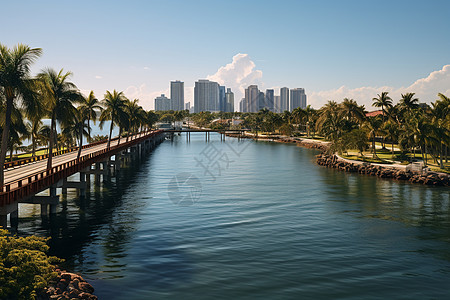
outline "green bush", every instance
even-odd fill
[[[38,293],[46,287],[50,281],[57,277],[55,270],[55,264],[62,261],[55,257],[50,257],[46,254],[49,249],[47,244],[48,239],[34,236],[24,237],[10,236],[7,230],[0,230],[0,299],[35,299]]]

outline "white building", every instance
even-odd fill
[[[166,111],[171,109],[171,105],[169,97],[168,99],[163,93],[162,95],[156,98],[155,99],[155,111]]]
[[[300,107],[303,109],[306,108],[306,97],[305,90],[302,88],[295,88],[290,91],[290,111],[292,112],[295,108]]]
[[[170,93],[171,99],[171,109],[175,111],[179,111],[184,110],[184,82],[178,81],[171,81]]]
[[[246,108],[246,112],[257,112],[259,111],[260,93],[257,85],[250,85],[245,91],[245,103],[247,107]]]
[[[219,110],[219,83],[207,80],[200,80],[195,82],[194,93],[194,112],[197,113],[202,111],[206,111],[215,112]]]

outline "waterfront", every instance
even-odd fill
[[[450,296],[447,285],[450,280],[450,193],[448,188],[423,186],[355,174],[349,174],[317,166],[314,161],[317,151],[301,148],[291,145],[231,139],[221,143],[218,135],[212,134],[210,143],[205,143],[204,134],[192,134],[190,143],[182,136],[161,144],[146,158],[123,170],[120,177],[92,189],[85,202],[80,201],[73,192],[68,195],[68,201],[62,204],[56,220],[42,226],[38,211],[28,207],[21,216],[19,234],[36,234],[53,236],[51,253],[65,258],[67,267],[81,273],[93,284],[100,299],[225,299],[328,298],[355,299],[367,298],[444,299]],[[173,179],[186,178],[193,174],[195,193],[189,195],[184,187],[174,190]]]

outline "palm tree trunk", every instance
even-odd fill
[[[50,128],[51,128],[48,150],[48,156],[47,169],[51,169],[52,167],[52,163],[53,149],[55,132],[54,128],[55,118],[55,114],[53,111],[52,115],[51,124]]]
[[[444,169],[443,160],[443,149],[442,144],[443,144],[441,140],[440,143],[440,168],[443,169]]]
[[[392,159],[394,159],[394,143],[392,140]]]
[[[32,157],[36,156],[35,155],[36,149],[36,144],[34,134],[30,135],[32,136]]]
[[[77,160],[79,160],[81,155],[82,147],[83,130],[83,123],[80,123],[80,127],[79,144],[79,148],[77,156]]]
[[[90,118],[89,115],[87,121],[89,122],[87,123],[88,127],[88,141],[86,142],[91,143],[91,133],[90,122]]]
[[[373,133],[372,147],[373,149],[373,158],[376,158],[376,154],[375,141],[375,133]]]
[[[107,149],[111,148],[110,147],[112,132],[114,121],[112,117],[111,119],[111,123],[110,128],[109,137],[107,145]],[[119,135],[119,140],[120,138],[120,133]]]
[[[7,98],[5,121],[5,126],[2,135],[0,154],[0,164],[1,168],[0,177],[0,191],[3,191],[4,179],[4,164],[5,162],[8,143],[9,138],[9,134],[11,119],[11,114],[13,103],[13,98]]]

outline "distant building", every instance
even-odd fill
[[[259,110],[259,105],[260,93],[257,85],[250,85],[245,91],[245,102],[247,107],[246,108],[246,112],[258,112]]]
[[[280,112],[285,112],[283,111],[289,110],[289,88],[285,87],[284,87],[280,89]]]
[[[185,110],[188,110],[189,111],[191,107],[190,104],[190,102],[186,102],[185,105]]]
[[[283,112],[281,110],[281,103],[280,96],[274,96],[274,112],[279,113]]]
[[[171,105],[169,97],[168,99],[163,93],[161,96],[155,98],[155,111],[167,111],[171,109]]]
[[[234,112],[234,94],[231,90],[231,88],[227,88],[226,95],[226,112]]]
[[[219,111],[225,112],[226,110],[226,95],[225,86],[219,86]]]
[[[243,97],[239,103],[239,111],[242,112],[247,112],[247,108],[246,99],[244,98]]]
[[[265,96],[264,92],[260,91],[259,93],[258,100],[259,106],[258,111],[262,109],[267,108],[265,101]]]
[[[195,82],[194,93],[194,112],[197,113],[203,111],[208,111],[215,112],[219,110],[219,83],[207,80],[200,80]]]
[[[266,108],[273,112],[274,112],[274,90],[272,89],[266,89],[265,98],[265,104]]]
[[[175,111],[185,110],[184,109],[184,82],[178,81],[171,81],[170,94],[171,92],[171,109]]]
[[[303,109],[306,108],[306,97],[305,90],[302,88],[295,88],[290,91],[290,109],[288,109],[292,112],[295,108],[299,107]]]

